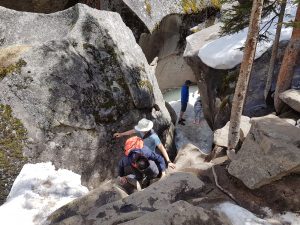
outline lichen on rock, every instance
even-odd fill
[[[197,2],[196,0],[181,0],[181,5],[183,9],[184,12],[187,13],[196,13],[198,12],[200,7],[198,7]]]
[[[147,80],[142,80],[139,82],[139,86],[142,88],[146,88],[151,92],[149,93],[153,93],[153,87],[151,83]]]
[[[0,175],[0,205],[5,201],[6,197],[9,192],[14,180],[19,173],[22,167],[27,161],[26,157],[23,156],[22,149],[26,143],[27,137],[27,132],[23,125],[21,121],[13,116],[11,106],[7,105],[0,104]]]
[[[148,1],[150,0],[145,0],[145,9],[149,17],[150,16],[151,16],[152,11],[152,7],[150,2]]]
[[[23,59],[19,59],[15,64],[12,64],[8,66],[4,67],[0,67],[0,79],[2,79],[9,74],[13,73],[14,72],[20,73],[22,67],[26,65],[27,63]]]

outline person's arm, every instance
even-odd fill
[[[142,153],[150,160],[154,161],[162,173],[163,172],[164,172],[166,168],[165,162],[163,157],[161,155],[154,152],[148,149],[144,149]]]
[[[168,154],[165,148],[161,142],[159,145],[157,145],[158,148],[166,160],[168,165],[168,167],[173,168],[171,169],[175,169],[176,166],[170,161]]]
[[[125,166],[124,164],[126,160],[124,156],[119,162],[118,167],[118,175],[121,177],[123,177],[125,174],[124,170]]]
[[[129,130],[124,132],[118,133],[118,132],[113,135],[115,138],[119,138],[123,136],[127,136],[135,133],[137,132],[133,129],[131,130]]]

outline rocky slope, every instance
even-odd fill
[[[154,121],[156,131],[161,135],[167,132],[171,124],[171,120],[155,78],[153,70],[148,64],[131,31],[124,24],[119,14],[110,12],[95,10],[84,5],[79,4],[65,11],[52,14],[37,14],[13,11],[0,7],[0,38],[1,42],[0,55],[1,60],[0,75],[0,103],[2,108],[10,108],[12,117],[17,118],[24,130],[18,147],[29,160],[34,162],[47,161],[52,161],[57,167],[70,169],[82,175],[83,182],[90,187],[95,187],[101,181],[115,175],[115,165],[122,152],[121,148],[123,140],[117,142],[111,139],[114,132],[131,129],[140,118],[146,117]],[[152,109],[155,104],[159,106],[159,110]],[[2,158],[6,159],[7,155],[3,155],[1,150]]]
[[[287,211],[296,212],[299,207],[299,190],[296,185],[300,185],[300,179],[299,175],[290,175],[280,180],[263,186],[254,190],[250,190],[240,181],[228,173],[226,168],[228,165],[227,157],[219,157],[208,163],[204,161],[205,156],[194,145],[187,145],[178,151],[180,152],[175,161],[177,166],[176,171],[169,171],[169,174],[161,180],[140,191],[127,196],[123,194],[122,189],[116,182],[111,182],[100,186],[95,190],[87,195],[72,202],[64,206],[53,213],[48,218],[45,225],[98,224],[204,224],[224,224],[232,225],[241,224],[262,224],[266,225],[287,223],[284,219],[272,218],[272,213],[262,210],[268,208],[269,212],[282,212]],[[237,218],[242,216],[238,213],[239,209],[238,205],[243,207],[259,215],[262,219],[252,216],[237,219],[233,219],[227,214],[220,211],[219,208],[224,204],[226,205],[226,209],[230,210],[229,207],[236,207],[232,213],[237,214]],[[232,199],[222,192],[224,191],[233,195]],[[223,190],[221,191],[216,185],[216,181]],[[218,177],[213,176],[212,165],[214,171]],[[246,214],[252,214],[248,211],[243,209]]]

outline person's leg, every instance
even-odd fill
[[[178,123],[183,124],[181,125],[186,125],[182,122],[186,120],[183,119],[184,112],[185,112],[187,107],[187,103],[183,103],[182,101],[181,105],[181,109],[179,118]]]
[[[144,188],[150,185],[150,180],[151,180],[158,177],[159,173],[159,170],[155,162],[151,160],[149,160],[149,167],[143,171],[142,172],[145,176],[145,177],[142,182],[142,188]]]
[[[184,113],[183,111],[180,111],[179,121],[181,121]]]
[[[201,111],[197,111],[196,116],[196,123],[199,124],[200,124],[200,119]]]
[[[151,179],[156,178],[159,174],[159,170],[155,162],[151,160],[149,160],[149,167],[146,169],[144,171],[145,176]]]
[[[202,108],[199,113],[199,123],[200,125],[203,121],[204,123],[204,117]]]
[[[139,191],[141,190],[141,186],[140,183],[142,180],[144,176],[144,174],[135,168],[132,168],[132,171],[133,173],[129,175],[127,175],[127,182],[132,185]]]
[[[127,175],[127,180],[128,184],[133,185],[131,186],[135,186],[133,187],[137,189],[136,190],[140,191],[141,190],[141,186],[139,182],[139,180],[135,174],[129,174],[131,175]]]

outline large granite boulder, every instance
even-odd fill
[[[140,18],[121,0],[25,0],[21,1],[17,0],[0,0],[0,6],[1,6],[19,11],[33,12],[42,13],[51,13],[61,11],[72,7],[78,3],[86,4],[91,7],[96,9],[109,11],[118,12],[121,16],[124,22],[133,32],[137,40],[139,40],[141,33],[149,33],[148,29]]]
[[[47,13],[55,12],[63,10],[73,6],[77,3],[83,3],[95,8],[103,10],[116,12],[120,14],[124,22],[132,31],[136,39],[139,43],[143,50],[149,63],[151,62],[154,57],[159,56],[159,63],[156,74],[161,89],[173,88],[182,85],[185,80],[188,79],[195,81],[195,77],[193,72],[189,65],[183,59],[182,54],[184,49],[186,36],[191,33],[190,28],[198,24],[211,20],[216,14],[218,5],[212,3],[212,1],[203,1],[197,0],[191,1],[173,0],[165,1],[141,0],[137,1],[127,0],[66,0],[59,1],[41,0],[30,1],[0,0],[0,5],[9,8],[20,11]]]
[[[224,147],[228,147],[228,137],[230,121],[228,121],[224,127],[215,131],[214,132],[214,144],[220,146]],[[240,140],[243,141],[246,137],[251,127],[250,120],[250,118],[245,116],[243,116],[241,117],[240,128]]]
[[[154,0],[122,0],[127,4],[129,8],[137,14],[139,18],[143,21],[150,31],[154,30],[160,23],[162,19],[169,15],[176,14],[189,14],[196,13],[202,10],[207,7],[211,7],[215,6],[210,1],[204,0],[206,1],[196,0],[192,1],[180,0],[162,0],[158,1]]]
[[[187,63],[192,69],[198,82],[201,97],[202,97],[203,112],[206,119],[210,127],[214,130],[223,127],[229,119],[230,111],[228,103],[228,96],[227,98],[219,96],[220,100],[217,97],[217,86],[221,86],[222,81],[226,75],[225,71],[213,69],[205,65],[198,56],[199,49],[205,45],[213,40],[218,38],[221,24],[217,23],[200,31],[190,35],[186,39],[187,44],[184,52],[183,56]],[[227,92],[232,92],[233,79],[226,79],[226,86]]]
[[[23,1],[15,0],[0,0],[0,6],[20,11],[34,12],[43,13],[50,13],[59,11],[64,10],[69,2],[72,2],[69,0],[21,0]]]
[[[298,112],[300,112],[300,90],[291,89],[284,92],[279,95],[280,99],[292,108]]]
[[[207,20],[215,17],[217,10],[217,6],[210,1],[204,1],[196,0],[192,1],[172,0],[164,0],[160,1],[152,0],[123,0],[127,5],[140,19],[147,27],[150,32],[143,33],[140,37],[139,44],[142,48],[149,63],[152,61],[154,57],[158,56],[158,65],[156,71],[156,75],[161,91],[170,88],[180,87],[187,79],[194,81],[196,81],[193,71],[188,64],[184,61],[183,56],[184,47],[186,42],[186,36],[192,32],[189,29]]]
[[[156,71],[156,75],[160,88],[163,90],[171,88],[179,87],[188,79],[196,82],[196,79],[193,71],[183,58],[183,54],[186,43],[186,37],[192,33],[191,28],[198,24],[205,24],[205,26],[210,26],[214,21],[217,10],[213,8],[209,4],[204,7],[205,5],[196,13],[192,15],[187,15],[187,12],[180,12],[170,15],[164,17],[156,28],[150,33],[143,33],[138,41],[146,56],[148,62],[151,62],[154,57],[158,56],[158,65]],[[155,12],[162,13],[165,8],[162,9],[154,9]],[[148,1],[151,2],[155,2],[155,4],[161,4],[161,1]],[[168,7],[166,3],[164,7]],[[171,0],[167,2],[170,4]]]
[[[121,224],[128,225],[141,225],[139,224],[148,225],[154,225],[152,224],[161,225],[173,225],[192,224],[219,225],[223,225],[230,224],[222,219],[222,216],[217,216],[217,214],[210,211],[204,210],[203,208],[191,205],[185,201],[180,200],[170,205],[164,209],[162,209],[149,213],[134,220],[127,222]]]
[[[174,161],[176,165],[176,171],[183,171],[191,169],[207,170],[209,168],[214,164],[210,163],[205,163],[204,161],[207,155],[202,153],[197,147],[191,144],[187,144],[178,150],[178,153]],[[170,173],[173,170],[169,170]]]
[[[143,117],[153,120],[155,129],[160,135],[170,128],[171,120],[154,74],[147,61],[141,49],[135,41],[133,34],[123,22],[119,14],[105,11],[99,11],[81,4],[67,10],[52,14],[42,14],[18,12],[0,7],[0,55],[1,59],[0,72],[0,101],[1,107],[11,108],[11,115],[18,120],[25,130],[22,134],[27,136],[20,140],[22,144],[21,151],[32,162],[51,161],[58,167],[67,168],[82,175],[82,180],[91,188],[96,186],[102,181],[115,175],[117,162],[122,154],[123,139],[117,141],[113,140],[113,133],[130,129]]]
[[[232,175],[243,181],[246,186],[251,189],[259,188],[263,185],[270,183],[292,173],[300,172],[300,147],[299,145],[300,141],[299,128],[292,125],[279,118],[272,118],[264,117],[266,118],[252,120],[252,126],[249,133],[240,150],[237,154],[237,159],[231,162],[228,171]]]
[[[215,24],[215,25],[200,31],[187,37],[187,46],[184,54],[184,58],[194,71],[196,78],[199,82],[199,87],[203,101],[204,114],[209,124],[214,130],[223,127],[229,119],[230,117],[231,106],[237,78],[240,70],[240,65],[239,65],[232,69],[216,69],[208,66],[202,62],[198,55],[199,50],[208,43],[211,42],[219,37],[220,24]],[[268,67],[264,66],[269,63],[271,55],[272,48],[269,48],[261,57],[255,60],[252,69],[248,87],[246,99],[244,107],[243,115],[251,117],[256,116],[264,116],[272,111],[272,100],[270,95],[267,100],[268,104],[267,104],[263,94],[266,81],[266,78]],[[280,42],[278,54],[276,60],[274,74],[278,74],[283,57],[285,48],[288,42],[286,41]],[[275,88],[276,76],[274,76],[272,83],[272,92]],[[299,83],[299,78],[293,80],[292,86]],[[298,75],[295,69],[295,77]],[[296,64],[299,67],[300,62]]]
[[[89,214],[89,211],[95,209],[104,205],[124,198],[128,196],[113,180],[108,182],[101,185],[84,196],[76,199],[70,203],[63,206],[50,215],[49,220],[54,221],[63,221],[66,223],[71,221],[73,222],[78,220],[82,221],[81,215]],[[73,223],[68,223],[71,224]]]
[[[49,216],[46,224],[53,225],[71,224],[66,222],[66,220],[72,220],[69,218],[76,216],[77,224],[88,224],[92,225],[101,224],[119,224],[123,222],[127,222],[155,211],[158,210],[164,209],[174,202],[191,198],[191,197],[201,195],[201,191],[204,187],[204,183],[196,177],[198,176],[189,173],[173,173],[164,178],[160,181],[153,184],[142,191],[136,192],[127,197],[120,200],[105,204],[105,205],[97,207],[91,207],[89,211],[85,210],[83,214],[78,210],[69,214],[67,206],[60,209]],[[69,215],[64,218],[54,216],[57,215]],[[95,200],[94,205],[98,204]]]

